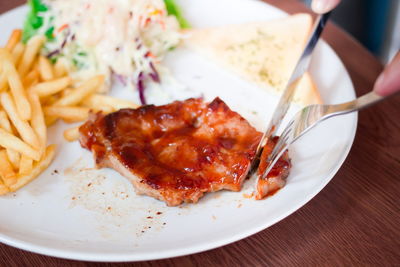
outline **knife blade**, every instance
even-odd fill
[[[267,129],[264,133],[258,146],[256,155],[260,155],[261,150],[263,146],[265,146],[266,142],[269,137],[274,136],[278,129],[289,108],[294,95],[297,84],[303,75],[308,69],[310,62],[312,53],[316,45],[329,17],[331,12],[326,13],[318,16],[315,21],[309,38],[300,58],[299,59],[294,69],[286,87],[282,95],[270,121],[269,125]]]

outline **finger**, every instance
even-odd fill
[[[311,5],[312,9],[315,13],[322,14],[330,11],[336,7],[340,2],[342,0],[313,0]]]
[[[391,62],[386,66],[384,70],[380,75],[375,83],[374,88],[374,92],[382,96],[386,96],[400,91],[400,52],[399,50]]]

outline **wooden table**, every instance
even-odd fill
[[[347,160],[331,182],[313,199],[306,205],[284,220],[253,236],[229,245],[203,253],[164,260],[135,263],[144,266],[211,266],[222,265],[233,266],[302,265],[306,266],[337,265],[372,265],[391,266],[400,264],[400,131],[400,102],[398,96],[384,103],[361,112],[359,116],[359,124],[355,142]],[[382,65],[369,52],[353,39],[332,24],[327,27],[324,38],[333,48],[344,63],[350,74],[358,96],[370,91],[377,76],[382,71]],[[100,266],[108,264],[80,262],[48,257],[24,251],[0,244],[0,262],[9,266],[31,266],[52,265],[75,266]],[[270,3],[290,13],[307,11],[301,3],[294,0],[266,0]],[[0,14],[22,3],[22,0],[0,0]],[[116,265],[124,266],[131,263],[121,263]]]

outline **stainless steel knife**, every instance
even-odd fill
[[[303,75],[308,69],[310,62],[312,53],[326,24],[331,12],[328,12],[317,17],[314,23],[313,29],[303,52],[292,74],[284,91],[274,112],[271,120],[268,127],[263,136],[258,146],[257,150],[257,154],[259,157],[262,147],[265,145],[268,138],[275,135],[279,127],[289,108],[294,95],[297,84]]]

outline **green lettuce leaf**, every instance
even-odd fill
[[[182,29],[189,28],[190,28],[190,24],[188,22],[183,16],[181,11],[179,7],[175,2],[174,0],[164,0],[164,1],[168,14],[176,17]]]
[[[49,9],[48,8],[45,4],[40,1],[42,0],[28,0],[29,11],[25,20],[23,31],[22,41],[25,43],[32,37],[37,34],[38,30],[43,26],[43,19],[40,15],[41,12],[45,12]]]

